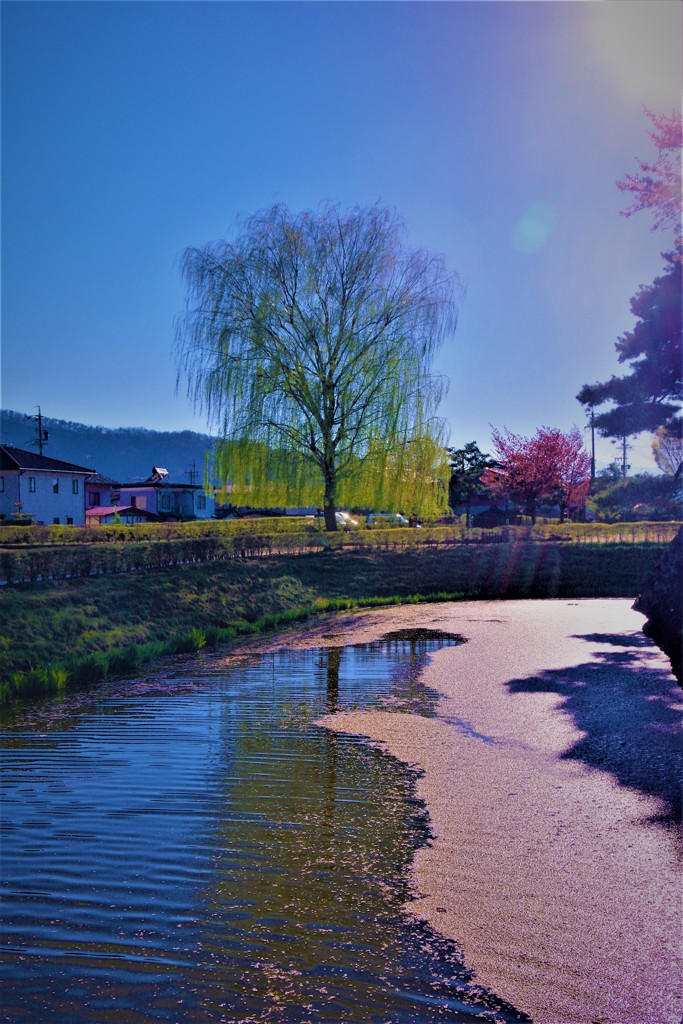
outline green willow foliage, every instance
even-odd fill
[[[377,205],[343,212],[330,203],[318,213],[293,214],[281,204],[241,222],[235,241],[221,241],[185,251],[182,269],[187,288],[187,310],[177,329],[179,380],[186,377],[189,396],[224,437],[215,450],[215,475],[224,484],[231,483],[231,501],[265,506],[314,505],[325,508],[327,528],[333,528],[335,506],[354,505],[430,515],[446,508],[448,472],[444,423],[434,415],[447,383],[429,373],[434,352],[456,325],[456,277],[446,271],[442,257],[405,247],[403,223],[396,214]]]

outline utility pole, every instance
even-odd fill
[[[591,461],[590,484],[591,493],[593,492],[596,478],[595,434],[595,426],[594,407],[590,405],[590,411],[587,410],[588,422],[584,430],[590,430],[591,434]]]
[[[43,429],[42,422],[41,406],[37,406],[38,412],[37,416],[28,416],[27,418],[37,421],[36,438],[28,442],[33,446],[38,447],[41,457],[43,453],[43,446],[48,440],[48,431]]]
[[[627,435],[625,434],[621,436],[621,475],[623,480],[625,481],[627,476],[627,472],[630,468],[630,466],[627,462],[627,452],[631,446],[627,444]],[[617,444],[616,439],[613,443]]]

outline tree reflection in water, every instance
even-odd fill
[[[440,640],[391,638],[380,644],[292,653],[284,651],[221,670],[202,665],[143,683],[104,687],[59,716],[46,705],[44,719],[10,723],[5,753],[4,946],[5,1012],[12,1021],[107,1022],[165,1021],[174,1024],[333,1021],[367,1022],[522,1021],[526,1018],[474,986],[457,949],[403,912],[411,894],[407,877],[414,849],[429,839],[425,809],[415,800],[415,775],[398,762],[352,737],[335,735],[312,724],[323,713],[371,704],[434,714],[435,697],[420,682],[420,666]]]

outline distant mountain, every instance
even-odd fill
[[[194,473],[194,482],[201,484],[204,477],[205,459],[214,439],[209,435],[186,430],[177,432],[148,430],[143,428],[110,428],[86,425],[43,416],[42,427],[48,432],[48,439],[43,448],[43,454],[89,468],[108,476],[120,483],[130,483],[147,479],[156,465],[168,470],[170,483],[189,483]],[[34,419],[26,414],[10,410],[0,410],[0,442],[27,450],[36,450],[37,425]]]

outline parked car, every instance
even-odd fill
[[[367,526],[386,527],[394,526],[401,527],[407,527],[411,524],[401,513],[371,513],[366,516],[366,522]]]
[[[354,518],[347,512],[336,511],[335,514],[338,528],[346,530],[358,528],[360,524],[358,520]],[[314,518],[316,525],[324,528],[324,515],[319,513]]]

